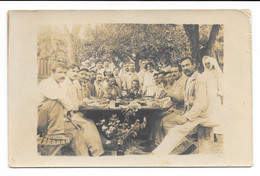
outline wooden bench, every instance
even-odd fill
[[[45,156],[54,156],[60,151],[62,147],[70,143],[72,139],[71,137],[66,136],[66,138],[64,139],[49,139],[45,137],[41,137],[39,134],[37,138],[38,150],[39,154]]]
[[[207,154],[212,152],[212,148],[214,143],[214,127],[216,127],[220,125],[218,124],[213,122],[207,121],[209,122],[204,122],[199,124],[198,127],[198,153],[200,153]]]

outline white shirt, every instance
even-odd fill
[[[126,89],[130,90],[131,89],[132,81],[136,79],[138,80],[138,76],[136,72],[132,73],[134,72],[129,72],[125,74],[123,78],[123,85],[124,89]]]
[[[62,89],[64,90],[66,94],[70,99],[73,105],[74,110],[77,110],[79,105],[79,102],[77,94],[77,90],[76,85],[68,78],[70,77],[66,77],[64,81],[60,84]]]
[[[101,98],[103,95],[104,90],[103,85],[103,83],[102,82],[98,83],[97,81],[94,82],[96,93],[96,97]]]
[[[50,77],[41,81],[38,87],[40,96],[39,105],[43,103],[46,99],[56,100],[60,102],[64,106],[67,111],[68,109],[68,111],[73,109],[73,106],[71,101],[64,90],[64,89],[61,88],[60,84],[59,84],[54,80],[52,76],[50,76]]]
[[[155,71],[151,72],[153,73],[149,72],[145,72],[144,76],[143,87],[143,92],[147,92],[147,95],[151,95],[155,93],[154,87],[155,88],[156,86],[155,81],[153,77],[153,75],[157,72]]]

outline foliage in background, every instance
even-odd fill
[[[65,62],[67,61],[68,53],[68,43],[65,36],[64,32],[62,28],[58,26],[53,26],[48,25],[40,27],[38,32],[37,51],[37,55],[38,59],[48,59],[48,60]]]
[[[202,73],[204,69],[202,63],[202,58],[205,56],[211,56],[216,58],[220,64],[221,67],[223,67],[223,36],[222,27],[223,26],[214,24],[215,25],[208,25],[188,24],[184,24],[183,26],[186,33],[189,39],[191,50],[191,55],[196,61],[198,68],[198,70]]]
[[[111,61],[118,65],[122,62],[134,62],[136,66],[136,70],[139,71],[139,61],[142,59],[150,58],[156,62],[157,66],[166,66],[171,65],[181,57],[193,55],[192,51],[191,42],[184,29],[184,25],[166,24],[100,24],[96,25],[73,25],[70,31],[67,25],[59,26],[42,26],[38,33],[38,50],[37,55],[38,59],[43,59],[41,58],[69,63],[74,62],[79,63],[84,62],[90,65],[94,63],[96,58],[103,60]],[[216,52],[219,60],[223,63],[223,27],[221,25],[217,36],[210,51],[211,56],[216,57]],[[200,25],[198,28],[198,43],[200,48],[209,40],[212,25]]]

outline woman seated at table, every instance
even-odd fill
[[[106,87],[105,86],[104,94],[104,98],[113,99],[114,99],[115,101],[116,97],[119,97],[121,94],[120,90],[117,85],[115,79],[116,78],[111,77],[108,79],[108,83]]]
[[[140,87],[139,80],[136,80],[136,79],[132,81],[132,85],[130,91],[129,89],[129,93],[130,99],[137,99],[142,98],[142,93],[143,93],[141,89],[140,91]]]

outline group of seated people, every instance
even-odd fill
[[[223,98],[222,89],[222,73],[215,58],[204,56],[203,61],[205,71],[201,75],[197,70],[197,64],[191,57],[183,57],[178,64],[156,70],[153,62],[148,59],[141,61],[140,70],[137,74],[135,67],[135,63],[124,63],[122,68],[115,66],[105,61],[103,65],[102,60],[96,60],[95,67],[89,68],[83,65],[79,66],[74,63],[68,66],[62,63],[56,63],[52,65],[52,72],[50,77],[41,81],[38,86],[40,96],[38,112],[38,134],[44,134],[45,138],[56,140],[65,140],[68,135],[73,136],[71,146],[77,156],[98,156],[103,155],[104,151],[100,136],[93,120],[86,117],[79,111],[79,106],[83,105],[87,106],[87,100],[101,99],[105,98],[111,100],[123,96],[127,96],[131,99],[135,99],[145,97],[152,97],[158,101],[168,98],[171,102],[168,106],[168,110],[159,114],[151,128],[153,139],[151,139],[155,149],[151,154],[169,154],[194,127],[215,113],[217,104]],[[74,127],[76,123],[80,130]]]

